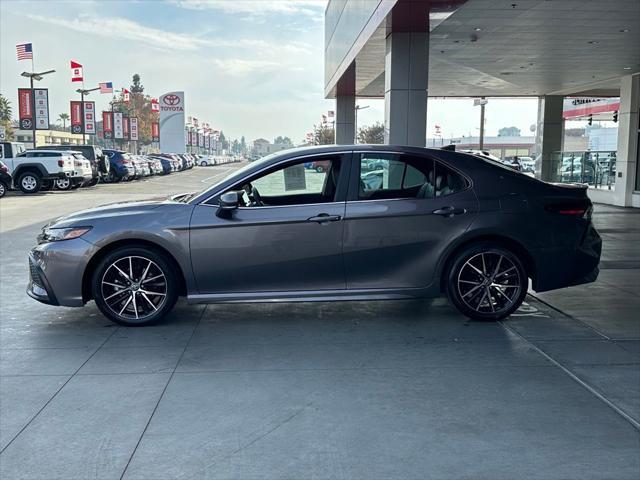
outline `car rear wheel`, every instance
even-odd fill
[[[316,166],[315,169],[316,172],[319,173],[324,173],[325,170],[323,166]]]
[[[111,252],[101,260],[92,277],[92,293],[98,307],[105,316],[116,323],[125,326],[143,326],[158,322],[172,309],[177,299],[178,288],[177,275],[171,264],[159,253],[154,250],[140,247],[124,247]]]
[[[203,161],[199,164],[203,167],[204,167],[208,165],[209,164],[205,161]]]
[[[519,308],[527,293],[528,279],[522,263],[514,253],[504,247],[485,243],[469,246],[459,253],[454,260],[448,273],[447,282],[447,295],[450,301],[461,313],[475,320],[499,320],[508,316]]]
[[[60,190],[70,190],[72,186],[72,181],[68,178],[62,178],[60,179],[56,179],[55,182],[55,187]]]
[[[6,193],[7,189],[7,187],[3,181],[0,181],[0,198],[4,197]]]
[[[28,194],[36,193],[40,190],[42,183],[42,178],[38,174],[31,172],[25,172],[19,176],[18,181],[18,186],[23,193]]]

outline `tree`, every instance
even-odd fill
[[[219,141],[220,145],[223,150],[228,150],[229,148],[229,142],[226,138],[224,134],[221,129],[219,136]]]
[[[375,124],[369,126],[365,126],[359,129],[357,136],[358,143],[367,144],[380,144],[384,143],[384,125],[377,121]]]
[[[12,120],[12,110],[11,103],[0,93],[0,126],[4,127],[5,131],[5,140],[13,140],[13,128],[11,120]]]
[[[242,136],[240,142],[240,154],[245,155],[246,155],[247,151],[247,146],[246,141],[244,136]]]
[[[70,119],[69,114],[65,113],[61,113],[60,115],[59,113],[58,119],[63,122],[63,130],[66,130],[66,122]]]
[[[499,128],[498,135],[500,137],[506,137],[508,136],[517,137],[521,136],[521,130],[514,126],[510,126],[512,127],[504,127],[500,129]]]
[[[238,140],[236,139],[234,139],[232,143],[232,148],[231,146],[232,152],[233,154],[238,155],[240,152],[240,144]]]
[[[130,87],[131,94],[132,93],[140,93],[140,94],[144,92],[144,87],[140,82],[140,75],[136,73],[135,75],[134,73],[133,78],[132,77],[133,82]]]
[[[284,145],[293,146],[293,144],[290,138],[289,137],[285,137],[279,136],[275,138],[273,143],[279,145]]]
[[[334,128],[328,124],[323,124],[319,125],[314,125],[313,130],[313,145],[327,145],[335,143],[335,135]]]

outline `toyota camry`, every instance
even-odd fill
[[[148,325],[163,318],[181,295],[193,303],[404,299],[445,295],[462,314],[478,320],[499,320],[517,310],[529,288],[540,292],[596,280],[602,242],[591,221],[592,205],[583,185],[544,183],[484,157],[445,150],[374,145],[295,148],[250,163],[204,191],[157,200],[114,204],[82,211],[58,219],[45,226],[29,256],[30,276],[27,294],[46,304],[80,307],[93,299],[104,315],[118,324],[129,326]],[[322,171],[304,168],[307,163],[323,164]]]

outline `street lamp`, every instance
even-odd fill
[[[356,105],[355,108],[354,128],[354,144],[357,144],[357,119],[358,111],[364,109],[369,108],[369,106],[364,106]]]
[[[22,72],[21,76],[26,77],[30,79],[30,83],[32,115],[32,125],[33,147],[35,149],[37,145],[36,136],[36,117],[35,113],[36,107],[35,103],[34,80],[38,81],[42,80],[44,76],[55,72],[55,70],[50,70],[42,72]]]
[[[90,89],[77,89],[76,92],[81,94],[81,110],[82,120],[81,118],[82,126],[82,139],[84,145],[86,143],[85,136],[86,134],[84,126],[85,118],[84,97],[85,95],[89,95],[90,92],[99,90],[101,88],[97,87],[96,88]]]

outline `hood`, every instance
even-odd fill
[[[145,214],[164,205],[169,205],[186,204],[172,200],[173,197],[160,197],[142,201],[128,201],[108,204],[75,212],[55,219],[48,224],[49,227],[88,226],[94,221],[105,218],[111,218],[119,216],[128,216]]]

